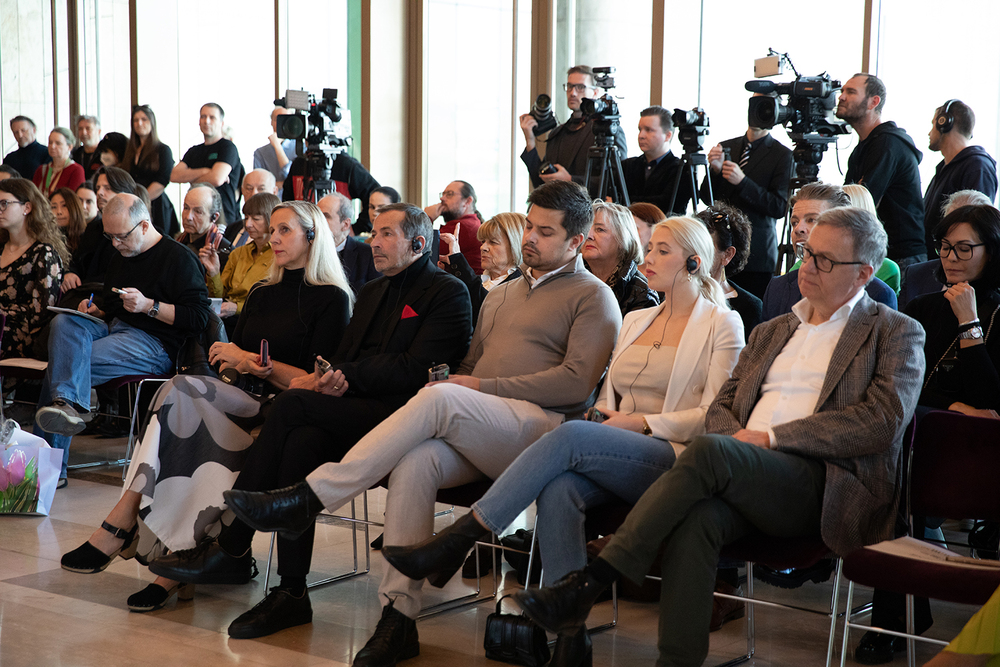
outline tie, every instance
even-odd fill
[[[751,145],[749,142],[747,142],[740,158],[739,163],[741,170],[745,168],[749,160]]]

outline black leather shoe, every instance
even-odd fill
[[[585,626],[581,626],[575,634],[558,636],[552,658],[546,667],[592,667],[593,661],[593,651],[590,636]]]
[[[821,583],[829,580],[835,568],[835,561],[831,559],[819,560],[815,565],[804,568],[794,568],[786,570],[775,570],[759,564],[753,564],[753,576],[759,580],[774,586],[787,589],[792,589],[800,587],[808,582]]]
[[[400,572],[414,580],[427,579],[433,586],[441,588],[445,585],[464,563],[466,556],[478,540],[490,534],[489,530],[481,526],[476,519],[474,513],[470,512],[436,535],[415,546],[384,546],[382,552],[387,561]]]
[[[399,662],[419,655],[419,643],[415,621],[393,609],[394,601],[390,601],[383,609],[382,616],[372,637],[355,657],[352,667],[391,667]]]
[[[894,658],[895,653],[906,651],[906,638],[869,631],[864,634],[854,654],[855,661],[861,664],[874,665],[890,663]]]
[[[304,480],[292,486],[266,492],[254,492],[238,490],[228,490],[222,493],[228,505],[241,520],[255,530],[265,532],[278,532],[287,539],[295,539],[312,525],[316,515],[324,508],[322,503]]]
[[[157,558],[149,564],[150,571],[157,575],[174,580],[197,584],[246,584],[258,573],[250,548],[241,556],[234,556],[224,551],[218,543],[213,541],[203,543],[193,549],[177,551]]]
[[[313,614],[307,590],[303,590],[301,596],[296,597],[289,590],[279,587],[272,587],[265,598],[253,608],[240,616],[231,623],[228,629],[229,636],[238,639],[247,639],[265,636],[290,627],[311,623]]]
[[[546,630],[556,634],[576,634],[580,627],[584,625],[591,608],[606,585],[600,583],[585,570],[577,570],[566,575],[552,586],[538,589],[525,589],[513,594],[513,598],[529,618]]]
[[[125,560],[135,555],[138,544],[137,536],[138,524],[134,525],[129,531],[113,526],[104,520],[101,527],[115,537],[123,540],[122,546],[109,555],[105,554],[88,541],[76,549],[63,555],[61,559],[61,567],[68,571],[80,573],[98,573],[106,569],[119,555]]]

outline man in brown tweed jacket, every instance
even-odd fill
[[[661,559],[662,577],[658,666],[700,666],[708,653],[712,597],[720,548],[756,530],[772,536],[819,536],[838,555],[891,537],[899,498],[898,471],[902,436],[916,405],[924,370],[924,331],[917,322],[870,299],[862,289],[884,258],[887,236],[876,219],[858,208],[840,208],[824,212],[804,249],[798,280],[804,298],[790,312],[755,328],[734,371],[707,412],[707,435],[694,440],[671,468],[645,493],[601,555],[583,571],[572,573],[550,588],[524,591],[514,596],[531,618],[553,632],[574,633],[583,623],[596,594],[620,574],[640,582],[658,555]]]

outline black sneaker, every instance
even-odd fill
[[[228,633],[231,638],[248,639],[266,636],[287,628],[312,623],[312,610],[307,590],[303,590],[300,596],[293,595],[288,589],[273,587],[265,598],[254,607],[237,618],[229,626]]]
[[[372,637],[355,657],[353,667],[391,667],[404,660],[419,656],[419,643],[415,621],[393,609],[394,601],[390,601],[383,609],[382,616]]]

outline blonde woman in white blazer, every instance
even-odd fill
[[[553,581],[585,565],[584,510],[617,498],[633,503],[675,460],[677,450],[695,436],[705,433],[705,414],[714,397],[731,373],[744,342],[742,319],[726,305],[721,288],[709,275],[715,254],[711,238],[702,222],[687,217],[670,219],[655,226],[645,261],[650,287],[665,294],[662,305],[626,314],[597,408],[606,419],[603,423],[579,420],[568,422],[536,441],[515,460],[468,515],[420,546],[387,548],[383,553],[393,566],[414,579],[457,570],[475,539],[490,531],[500,533],[533,501],[538,499],[538,536],[547,580]]]

